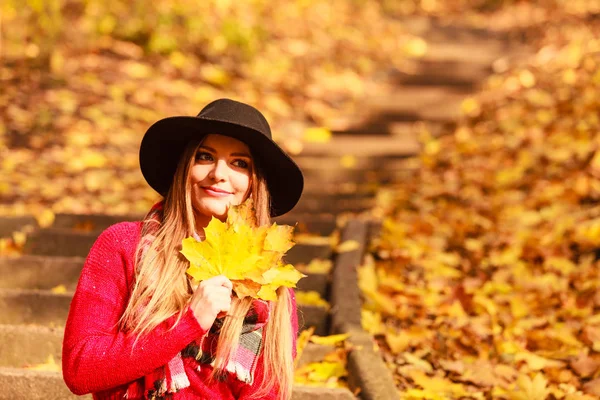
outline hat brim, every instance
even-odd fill
[[[235,138],[245,143],[249,148],[254,158],[258,159],[262,172],[265,177],[271,198],[271,216],[276,217],[289,212],[299,201],[303,188],[304,181],[302,173],[298,166],[275,142],[260,132],[242,125],[198,117],[182,116],[176,116],[159,120],[148,129],[142,140],[140,148],[140,167],[143,175],[149,185],[164,197],[170,188],[179,161],[187,145],[191,140],[198,139],[208,134],[219,134]]]

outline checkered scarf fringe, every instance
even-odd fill
[[[195,359],[197,371],[201,370],[203,365],[209,365],[214,367],[216,350],[219,335],[224,319],[219,317],[215,322],[207,335],[192,342],[165,365],[157,369],[129,385],[125,398],[132,399],[138,399],[161,400],[171,398],[173,393],[190,386],[190,383],[184,368],[184,358]],[[269,316],[270,307],[269,303],[261,300],[255,300],[244,320],[240,336],[238,348],[235,357],[228,362],[226,370],[242,382],[252,384],[255,371],[263,343],[263,328]],[[163,201],[154,205],[143,221],[141,237],[142,246],[141,257],[146,253],[153,241],[162,221],[163,213]],[[223,380],[228,377],[224,373],[216,377]]]

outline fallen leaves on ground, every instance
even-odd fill
[[[326,246],[328,245],[332,247],[336,246],[338,242],[338,238],[336,234],[333,234],[329,236],[321,236],[317,234],[311,233],[299,233],[294,236],[294,239],[297,244],[302,244],[316,246]]]
[[[324,356],[322,360],[301,365],[295,371],[294,382],[298,385],[337,388],[347,388],[346,378],[348,374],[346,369],[347,361],[348,346],[345,341],[350,336],[347,334],[343,334],[327,336],[318,336],[313,334],[314,329],[301,333],[300,337],[304,343],[310,341],[317,344],[330,346],[335,345],[335,349]]]
[[[600,23],[565,26],[542,40],[545,44],[529,62],[490,79],[487,88],[462,105],[465,113],[455,130],[436,138],[424,129],[420,137],[422,150],[414,162],[416,168],[399,185],[387,188],[380,211],[385,214],[380,234],[371,245],[372,252],[358,271],[363,298],[363,326],[376,337],[403,399],[473,398],[478,399],[594,399],[600,391],[600,217],[600,103],[597,98],[600,85]]]
[[[339,115],[354,115],[356,101],[364,95],[367,83],[377,70],[402,67],[407,57],[412,57],[418,40],[406,32],[401,22],[388,16],[380,2],[362,2],[307,0],[256,0],[238,3],[229,1],[161,0],[140,4],[126,0],[91,0],[73,5],[67,0],[53,0],[50,7],[43,7],[44,2],[26,2],[8,0],[0,2],[3,27],[0,106],[0,162],[4,178],[0,184],[0,215],[27,215],[49,209],[53,212],[130,214],[145,213],[160,198],[145,182],[139,170],[138,153],[141,137],[152,122],[171,115],[196,115],[208,102],[221,97],[228,97],[251,103],[264,112],[269,121],[276,140],[295,154],[301,151],[304,139],[326,141],[332,129],[339,128]]]

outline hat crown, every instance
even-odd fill
[[[270,127],[266,119],[260,111],[249,105],[230,99],[219,99],[210,103],[203,108],[197,116],[198,118],[216,121],[221,121],[241,125],[259,132],[271,139],[272,137]]]

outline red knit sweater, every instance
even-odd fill
[[[134,348],[134,336],[125,334],[117,329],[117,322],[126,308],[134,278],[134,255],[140,236],[141,222],[124,222],[112,226],[102,233],[93,246],[84,265],[71,306],[65,329],[62,364],[64,380],[74,394],[93,393],[94,399],[123,399],[129,383],[141,378],[167,363],[193,340],[206,334],[189,308],[174,329],[168,330],[174,325],[175,317],[166,320],[140,339]],[[184,357],[184,365],[191,386],[174,394],[173,399],[246,399],[257,389],[256,385],[245,384],[232,376],[224,382],[205,383],[213,368],[207,365],[197,372],[193,360]],[[295,356],[295,341],[298,327],[295,298],[292,291],[292,312],[293,352]],[[260,359],[255,374],[254,383],[260,383],[263,371],[262,359]],[[268,399],[276,399],[277,390],[273,390]]]

